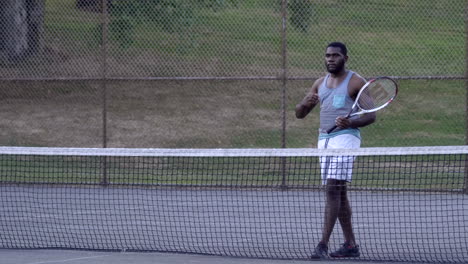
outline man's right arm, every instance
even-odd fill
[[[299,104],[296,105],[295,112],[296,116],[298,119],[302,119],[306,117],[311,111],[320,101],[318,94],[318,87],[322,80],[320,79],[319,79],[315,81],[310,90]]]

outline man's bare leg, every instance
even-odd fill
[[[314,251],[311,257],[313,259],[321,259],[328,258],[328,244],[336,222],[338,218],[341,204],[341,195],[340,197],[341,190],[340,185],[338,180],[328,179],[325,187],[326,189],[326,200],[324,216],[324,224],[322,230],[322,239],[314,250]]]
[[[351,221],[352,217],[352,212],[350,204],[347,195],[347,191],[346,182],[341,186],[340,199],[340,210],[338,216],[339,221],[343,231],[345,242],[339,249],[334,252],[330,253],[330,257],[337,258],[356,257],[360,257],[360,252],[359,247],[356,243]]]
[[[324,219],[324,224],[322,232],[322,238],[321,243],[328,245],[330,238],[334,228],[336,222],[339,216],[341,204],[342,204],[341,197],[341,190],[343,185],[343,181],[336,180],[332,179],[327,179],[326,190],[326,201]]]
[[[347,189],[346,185],[343,185],[341,191],[341,196],[340,194],[341,200],[340,211],[338,215],[338,218],[343,231],[345,242],[346,242],[351,246],[355,246],[356,244],[355,238],[352,225],[352,211],[347,195]]]

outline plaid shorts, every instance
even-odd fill
[[[322,180],[322,184],[326,184],[328,179],[344,180],[351,183],[352,177],[353,165],[355,158],[354,156],[327,156],[320,158],[321,172]],[[354,149],[360,147],[361,141],[358,137],[348,134],[343,134],[331,138],[321,139],[318,142],[318,149]]]

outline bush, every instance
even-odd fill
[[[288,5],[288,9],[290,13],[289,15],[291,24],[297,29],[303,32],[307,32],[309,28],[312,21],[313,15],[313,9],[312,0],[290,0]]]

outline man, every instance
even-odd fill
[[[374,122],[376,118],[375,113],[371,113],[351,118],[344,118],[350,110],[359,91],[366,81],[363,77],[346,69],[346,63],[348,59],[346,45],[340,42],[332,42],[327,46],[325,54],[325,64],[328,74],[316,80],[302,101],[296,105],[296,117],[300,119],[305,118],[318,103],[320,103],[320,123],[318,149],[336,148],[343,149],[359,148],[361,141],[359,128],[366,126]],[[320,159],[322,179],[326,189],[326,201],[324,217],[324,223],[321,240],[310,258],[317,259],[328,258],[328,245],[336,220],[339,220],[344,235],[345,243],[335,252],[330,253],[330,257],[360,257],[359,247],[356,243],[351,221],[351,209],[347,194],[347,183],[351,180],[354,157],[323,157]],[[336,125],[338,127],[329,133],[326,131]]]

